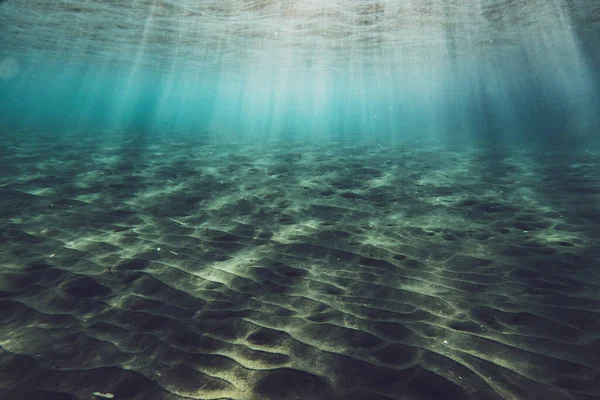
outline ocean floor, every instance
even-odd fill
[[[599,399],[600,393],[600,151],[533,151],[480,144],[445,146],[428,143],[390,144],[346,141],[245,143],[99,132],[87,134],[3,135],[0,162],[0,399],[90,399],[113,395],[115,399],[338,399],[342,400],[426,399]]]

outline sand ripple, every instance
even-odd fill
[[[600,398],[600,335],[598,174],[597,165],[584,171],[563,159],[563,166],[514,150],[502,165],[488,166],[473,151],[397,148],[363,145],[328,150],[310,145],[267,148],[198,145],[170,150],[167,142],[132,151],[137,142],[110,137],[111,145],[92,147],[82,143],[41,143],[8,148],[1,159],[19,170],[0,181],[0,261],[0,399],[90,399],[93,392],[113,393],[116,399],[587,399]]]

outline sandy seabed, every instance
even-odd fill
[[[2,136],[0,195],[0,399],[94,399],[94,392],[113,395],[115,399],[357,399],[381,400],[388,399],[600,399],[600,152],[539,152],[482,145],[460,146],[339,142],[219,143],[200,139],[118,135],[13,135]]]

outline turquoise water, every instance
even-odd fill
[[[67,129],[107,129],[186,130],[218,137],[237,136],[260,138],[305,137],[316,139],[333,135],[347,135],[382,139],[423,138],[446,141],[491,139],[506,143],[523,141],[544,142],[553,140],[580,142],[594,141],[599,124],[598,54],[596,45],[570,38],[569,44],[559,33],[540,42],[526,38],[508,50],[491,40],[481,48],[464,50],[473,55],[432,54],[425,53],[404,61],[402,51],[386,63],[380,60],[372,66],[367,59],[337,63],[327,59],[320,63],[306,66],[292,56],[289,64],[279,65],[257,61],[246,64],[218,63],[210,57],[205,65],[179,60],[162,68],[145,68],[135,65],[113,65],[108,61],[91,60],[88,64],[74,55],[76,62],[60,63],[54,57],[34,56],[22,51],[15,58],[7,51],[3,56],[17,65],[15,76],[0,81],[0,111],[4,125],[14,129],[50,124]]]

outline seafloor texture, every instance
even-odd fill
[[[0,399],[91,399],[94,392],[113,394],[115,399],[514,399],[600,399],[600,226],[598,153],[591,151],[575,154],[539,153],[482,146],[435,147],[425,143],[395,146],[346,142],[276,144],[271,147],[227,143],[218,145],[188,138],[154,138],[142,135],[21,135],[2,137],[0,196]]]

